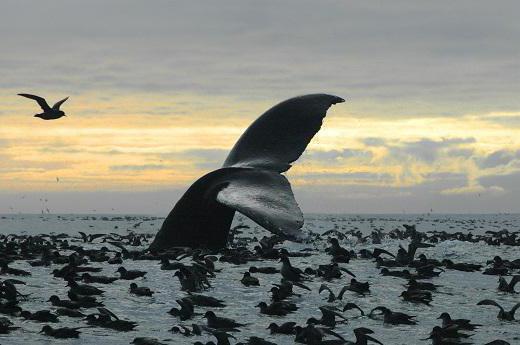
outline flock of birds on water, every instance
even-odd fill
[[[316,256],[315,250],[288,251],[283,245],[284,239],[276,235],[261,237],[240,237],[248,226],[241,224],[232,228],[228,248],[219,250],[177,248],[161,252],[151,252],[143,248],[150,242],[151,235],[132,231],[127,234],[51,234],[36,235],[18,234],[0,235],[0,334],[16,337],[26,322],[42,324],[40,333],[52,339],[80,338],[85,328],[99,328],[119,332],[137,332],[132,344],[143,345],[167,344],[173,340],[139,336],[139,321],[120,318],[104,304],[103,295],[116,282],[128,284],[128,293],[142,299],[159,292],[146,287],[147,271],[124,268],[129,261],[144,260],[149,265],[160,265],[161,270],[170,271],[180,284],[179,298],[165,311],[171,315],[170,331],[176,342],[211,345],[243,344],[258,345],[276,344],[272,337],[291,337],[296,344],[338,344],[362,345],[370,343],[385,344],[384,340],[367,327],[349,328],[349,320],[356,318],[378,320],[389,327],[401,325],[416,326],[420,321],[414,316],[381,304],[368,311],[358,306],[355,299],[370,295],[372,286],[382,281],[360,281],[349,268],[349,263],[358,260],[371,261],[380,271],[380,275],[402,279],[403,290],[399,297],[405,303],[429,305],[442,288],[438,281],[445,271],[479,272],[497,277],[498,283],[489,289],[508,294],[516,294],[515,287],[520,280],[520,258],[509,260],[496,256],[485,263],[479,264],[427,257],[421,250],[449,240],[455,240],[491,246],[520,246],[520,232],[504,230],[490,231],[480,235],[470,233],[438,231],[422,232],[407,224],[386,233],[378,230],[365,237],[359,230],[342,231],[335,229],[319,234],[311,232],[311,241],[327,240],[325,252],[331,262],[310,267],[296,267],[294,258]],[[226,301],[212,296],[215,277],[220,274],[222,263],[245,268],[240,283],[249,289],[261,289],[265,296],[250,313],[258,313],[271,320],[262,327],[270,334],[270,341],[260,334],[244,339],[240,337],[240,330],[248,324],[226,316]],[[69,289],[66,294],[45,297],[47,305],[41,310],[28,310],[23,305],[34,296],[24,293],[25,278],[32,272],[13,267],[20,261],[25,261],[35,270],[47,268],[54,278]],[[458,319],[444,311],[438,316],[439,322],[423,339],[434,345],[473,344],[471,337],[482,326],[467,319]],[[491,299],[481,299],[476,305],[505,323],[514,324],[516,312],[520,305],[502,305]],[[308,294],[318,294],[325,297],[324,304],[316,307],[316,314],[304,323],[292,322],[291,317]],[[387,239],[407,241],[407,248],[401,246],[394,252],[377,246]],[[355,250],[345,245],[347,236],[373,245],[372,249]],[[59,327],[62,318],[74,318],[81,325],[77,327]],[[269,275],[280,282],[263,287],[258,277],[262,275]],[[101,265],[109,265],[116,273],[111,276],[101,275]],[[496,339],[484,345],[507,345],[507,341]],[[341,281],[342,288],[336,292],[330,285]],[[319,281],[319,288],[316,292],[308,286]],[[215,338],[206,342],[199,340],[202,336]],[[348,340],[344,335],[347,330],[353,334]],[[205,323],[197,323],[201,315]]]
[[[497,256],[484,263],[455,262],[450,259],[428,257],[420,251],[446,241],[454,240],[492,246],[520,246],[520,231],[488,231],[480,236],[472,233],[437,231],[421,232],[413,225],[405,224],[386,233],[376,229],[368,237],[358,230],[341,231],[336,229],[320,234],[312,233],[310,242],[327,239],[328,247],[321,254],[311,248],[291,252],[283,247],[285,239],[277,235],[237,239],[247,225],[236,225],[230,233],[229,248],[214,250],[179,247],[161,251],[148,250],[152,235],[134,232],[124,235],[115,233],[99,234],[79,232],[77,236],[66,234],[50,234],[36,235],[18,234],[0,235],[0,315],[0,334],[16,336],[26,322],[41,323],[40,333],[50,338],[64,339],[79,338],[85,328],[99,328],[119,332],[139,331],[139,321],[120,318],[104,304],[104,294],[116,281],[128,283],[128,294],[144,298],[159,293],[146,286],[147,271],[126,268],[128,261],[157,261],[162,271],[171,271],[180,284],[179,297],[167,311],[172,317],[171,334],[197,345],[226,345],[231,344],[268,345],[277,344],[259,334],[244,339],[238,335],[246,323],[226,316],[226,301],[211,295],[215,279],[222,271],[221,262],[245,268],[239,284],[251,289],[262,289],[265,299],[257,301],[255,312],[272,319],[264,328],[273,337],[291,337],[295,343],[314,345],[365,345],[369,343],[384,344],[384,340],[368,327],[350,329],[352,341],[343,336],[352,318],[366,318],[378,320],[389,327],[401,325],[415,326],[420,322],[417,317],[384,305],[375,306],[369,312],[362,309],[354,299],[370,295],[372,286],[382,281],[361,281],[348,267],[353,260],[369,260],[379,269],[381,276],[402,279],[404,288],[399,297],[403,302],[429,306],[436,294],[442,293],[442,285],[436,282],[446,271],[477,272],[498,277],[498,285],[492,288],[507,294],[516,294],[515,287],[520,280],[520,257],[510,261]],[[31,276],[32,272],[15,267],[17,262],[26,262],[35,270],[52,268],[52,276],[68,289],[66,295],[49,295],[45,309],[29,310],[23,305],[34,296],[24,292],[24,277]],[[434,345],[474,344],[470,337],[482,326],[469,319],[454,318],[447,311],[438,315],[439,323],[422,339]],[[324,304],[316,308],[316,315],[299,324],[290,320],[308,294],[325,295]],[[513,324],[519,304],[502,306],[491,298],[474,302],[476,306],[496,310],[496,319]],[[63,99],[50,107],[44,98],[29,94],[18,94],[38,102],[44,113],[33,115],[44,120],[56,120],[66,115],[59,107],[68,99]],[[327,255],[330,262],[300,268],[292,262],[294,258],[311,257],[317,254]],[[138,345],[153,345],[166,344],[172,340],[138,336],[131,343]],[[385,239],[407,241],[407,248],[401,246],[394,252],[377,246]],[[355,250],[344,241],[348,236],[362,242],[369,241],[375,247]],[[280,282],[264,287],[260,282],[259,275],[270,275]],[[59,327],[62,318],[78,319],[79,327]],[[101,275],[104,264],[115,267],[114,276]],[[507,341],[495,339],[484,345],[508,345]],[[215,339],[204,343],[196,338],[209,335]],[[342,288],[335,291],[330,285],[341,281]],[[316,291],[308,286],[318,281],[320,286]],[[345,295],[348,291],[352,299],[346,303]],[[202,314],[205,323],[197,322]]]

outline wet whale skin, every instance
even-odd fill
[[[154,251],[167,249],[172,247],[213,248],[221,248],[226,246],[231,224],[235,211],[239,211],[269,231],[285,236],[289,239],[298,239],[303,222],[303,215],[296,202],[289,182],[281,173],[287,171],[303,152],[310,141],[320,128],[329,106],[345,101],[337,96],[322,94],[312,94],[289,99],[271,108],[252,123],[239,139],[230,152],[222,168],[206,174],[193,183],[177,203],[164,221],[149,249]]]

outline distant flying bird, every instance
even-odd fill
[[[52,108],[48,104],[44,98],[34,95],[21,93],[17,95],[32,99],[37,102],[44,112],[39,114],[34,115],[34,117],[38,117],[44,120],[52,120],[60,118],[66,116],[64,112],[60,110],[60,106],[69,98],[67,97],[55,103]]]

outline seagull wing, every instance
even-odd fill
[[[287,171],[291,167],[291,163],[297,160],[304,151],[310,141],[319,130],[329,107],[334,104],[345,101],[341,98],[336,96],[324,94],[312,94],[289,99],[271,108],[252,123],[239,139],[225,161],[224,167],[248,167],[264,169],[279,172]]]
[[[357,304],[353,303],[348,303],[344,306],[343,311],[344,313],[347,310],[354,309],[354,308],[360,311],[361,315],[364,316],[365,314],[364,312]]]
[[[395,258],[395,255],[391,253],[386,250],[378,248],[374,248],[373,252],[373,256],[376,257],[381,255],[382,254],[386,254],[394,258]]]
[[[86,242],[88,241],[88,235],[87,237],[86,233],[79,231],[79,233],[81,236],[83,241]]]
[[[345,321],[346,319],[346,317],[330,307],[326,306],[320,306],[319,309],[325,317],[334,315],[344,319]]]
[[[344,272],[352,276],[352,277],[356,277],[356,275],[349,270],[345,268],[341,267],[339,269]]]
[[[291,283],[295,286],[297,286],[301,288],[306,290],[310,291],[312,290],[308,287],[302,284],[297,282],[295,282]]]
[[[96,239],[105,236],[105,234],[91,234],[90,237],[90,242],[91,242]]]
[[[492,300],[486,299],[477,303],[477,305],[486,305],[498,307],[500,310],[504,310],[502,306],[501,306],[496,302]]]
[[[325,284],[321,284],[320,288],[319,289],[319,293],[320,295],[322,291],[326,290],[330,292],[331,293],[332,293],[331,289]]]
[[[54,110],[59,110],[60,106],[70,97],[67,97],[55,103],[52,108]]]
[[[348,291],[349,287],[350,286],[343,286],[343,287],[338,294],[338,299],[342,300],[343,297],[346,291]]]
[[[509,284],[510,288],[514,290],[515,285],[519,282],[520,282],[520,275],[514,275],[512,279]]]
[[[106,308],[102,307],[98,307],[97,310],[98,310],[100,314],[110,316],[108,317],[113,317],[114,319],[119,320],[119,318],[112,312]]]
[[[39,105],[42,109],[42,110],[46,112],[50,110],[52,110],[51,109],[44,98],[34,95],[22,93],[21,93],[17,95],[24,97],[35,100]]]

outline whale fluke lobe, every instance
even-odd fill
[[[344,102],[343,98],[325,94],[310,94],[289,99],[278,104],[267,111],[251,124],[239,139],[225,161],[224,166],[238,166],[265,169],[280,172],[287,171],[291,166],[290,164],[299,158],[312,138],[320,130],[324,118],[329,107],[334,104]]]
[[[217,194],[217,201],[234,209],[247,216],[263,227],[273,232],[287,237],[294,238],[298,237],[299,230],[302,226],[304,222],[303,215],[297,204],[288,181],[284,176],[274,172],[256,169],[244,169],[233,176],[233,180]]]
[[[293,239],[297,239],[304,222],[303,215],[295,199],[289,182],[281,173],[287,171],[303,152],[310,141],[319,130],[329,106],[345,101],[340,97],[324,94],[312,94],[289,99],[271,108],[252,123],[239,139],[228,156],[222,168],[218,169],[203,176],[193,183],[167,216],[149,249],[157,251],[175,247],[190,247],[221,248],[226,246],[229,232],[235,211],[239,211],[269,231]]]

